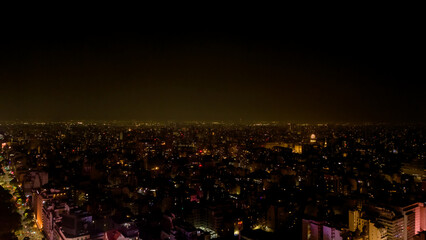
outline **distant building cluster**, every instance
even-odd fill
[[[1,159],[2,173],[12,176],[23,193],[22,201],[32,209],[35,223],[47,239],[106,239],[110,240],[127,239],[253,239],[354,240],[411,240],[424,239],[426,228],[426,151],[426,130],[422,126],[298,124],[261,123],[247,125],[197,122],[189,124],[129,123],[94,123],[70,122],[66,123],[5,123],[0,126]]]

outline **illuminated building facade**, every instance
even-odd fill
[[[328,225],[328,223],[324,221],[319,221],[303,219],[302,222],[302,240],[343,240],[343,239],[341,235],[342,231],[339,229]]]
[[[387,234],[387,229],[382,225],[377,222],[379,221],[374,221],[370,219],[367,218],[361,210],[357,209],[358,210],[350,210],[349,213],[349,231],[353,232],[357,231],[365,236],[369,236],[368,237],[369,240],[384,240],[388,239]]]

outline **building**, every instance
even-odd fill
[[[403,227],[404,223],[404,219],[401,217],[397,215],[390,213],[390,215],[388,216],[381,215],[383,216],[381,216],[376,220],[386,228],[387,232],[387,240],[402,240],[404,235],[404,231]]]
[[[370,219],[360,209],[356,209],[358,210],[350,210],[349,213],[349,231],[354,232],[358,231],[359,232],[364,235],[369,237],[367,238],[370,240],[384,240],[388,239],[388,234],[387,236],[388,231],[386,227],[378,222],[380,220]],[[399,233],[398,231],[397,234]]]
[[[425,162],[420,159],[416,159],[416,160],[406,163],[403,164],[401,168],[402,173],[405,174],[413,176],[415,181],[417,182],[421,182],[425,180],[426,180],[426,166]]]
[[[112,221],[113,229],[118,231],[127,239],[135,240],[139,239],[139,230],[133,220],[129,219],[126,217],[115,216],[111,219]]]
[[[90,238],[89,228],[92,223],[92,216],[87,213],[80,210],[76,210],[61,215],[62,219],[61,220],[61,226],[58,231],[63,239],[72,239],[77,238],[82,240]]]
[[[302,152],[302,146],[301,144],[285,142],[269,142],[265,144],[264,147],[271,150],[277,147],[283,148],[287,148],[292,150],[293,153],[301,154]]]
[[[369,240],[387,240],[387,232],[386,228],[378,223],[374,223],[370,221],[369,220],[368,231]]]
[[[134,238],[129,238],[124,236],[120,231],[116,230],[111,230],[106,232],[105,231],[103,240],[125,240],[138,239],[138,237]]]
[[[266,224],[268,228],[275,230],[281,228],[284,224],[289,214],[286,210],[282,203],[281,205],[282,200],[278,200],[278,202],[270,205],[268,210],[267,213]]]
[[[55,209],[55,202],[57,208],[59,201],[53,201],[66,197],[66,193],[59,190],[51,189],[49,190],[45,190],[41,191],[37,190],[33,191],[32,195],[32,208],[34,212],[35,216],[36,223],[39,229],[45,229],[46,224],[50,221],[48,214],[52,209],[49,209],[49,207]]]
[[[386,208],[380,207],[375,207],[376,212],[379,213],[378,222],[382,224],[387,230],[388,240],[395,240],[399,239],[406,240],[412,240],[416,234],[418,234],[426,228],[426,222],[425,218],[426,218],[424,203],[415,203],[406,206],[400,207],[390,207]]]
[[[413,239],[415,235],[419,233],[426,228],[424,224],[426,216],[425,214],[425,210],[424,203],[415,203],[404,207],[400,207],[399,209],[404,219],[404,224],[403,226],[404,230],[403,234],[404,240],[406,239],[408,240]],[[422,219],[423,221],[423,227],[422,224]]]
[[[317,221],[313,220],[303,219],[302,222],[302,240],[343,240],[341,234],[342,233],[341,229],[336,228],[331,226],[325,221]]]
[[[23,191],[26,196],[30,196],[32,194],[32,190],[41,188],[43,185],[48,183],[48,174],[47,172],[37,171],[29,171],[31,172],[27,172],[20,175],[19,180],[22,184]]]

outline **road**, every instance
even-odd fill
[[[24,218],[24,213],[26,210],[31,209],[31,206],[28,206],[23,203],[18,203],[18,200],[13,194],[18,190],[17,187],[10,184],[10,181],[16,177],[12,173],[3,166],[2,167],[5,174],[0,176],[0,184],[4,189],[8,190],[13,197],[14,202],[18,212],[21,216],[22,230],[18,231],[15,233],[19,240],[23,240],[26,236],[30,239],[41,239],[44,237],[33,221],[24,221],[25,217]],[[4,159],[0,154],[0,162]]]

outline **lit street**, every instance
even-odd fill
[[[18,198],[14,194],[18,191],[16,187],[10,184],[10,181],[15,178],[12,173],[3,166],[2,167],[5,174],[0,176],[0,184],[4,189],[8,190],[13,197],[13,201],[15,202],[15,206],[17,207],[17,211],[21,216],[22,230],[15,233],[19,240],[23,239],[28,236],[31,239],[42,239],[43,237],[42,233],[38,230],[32,218],[31,217],[31,221],[25,220],[25,216],[24,214],[26,210],[30,210],[30,206],[26,206],[24,200],[18,202]],[[2,161],[4,157],[0,156],[0,161]]]

